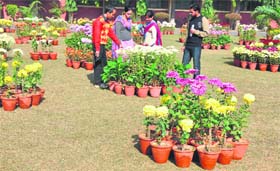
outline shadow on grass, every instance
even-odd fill
[[[93,72],[88,74],[87,75],[88,81],[89,79],[91,83],[94,84],[94,76]]]

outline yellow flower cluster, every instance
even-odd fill
[[[37,31],[36,30],[32,30],[30,34],[32,36],[36,36],[37,35]]]
[[[226,114],[230,112],[232,112],[236,109],[235,108],[234,106],[230,106],[222,105],[214,109],[214,112],[216,112],[220,114]]]
[[[249,93],[245,94],[244,93],[243,99],[245,103],[249,105],[255,101],[255,96]]]
[[[193,124],[193,120],[189,119],[184,119],[179,121],[179,125],[182,129],[184,132],[191,132],[191,128],[193,128],[194,122]]]
[[[2,28],[0,28],[0,33],[3,33],[4,31],[4,29]]]
[[[232,96],[234,95],[227,97],[226,101],[228,105],[233,106],[235,106],[236,105],[238,101],[236,97],[237,96]]]
[[[9,84],[12,83],[13,80],[11,76],[5,76],[4,80],[5,84]]]
[[[3,66],[1,67],[5,69],[9,67],[7,66],[9,66],[7,62],[4,62],[0,65]]]
[[[212,109],[213,110],[220,106],[219,100],[218,102],[216,99],[210,98],[211,99],[207,99],[204,104],[205,109]]]
[[[34,73],[42,69],[42,65],[39,63],[34,63],[32,64],[26,65],[25,67],[25,71],[28,73]]]
[[[0,19],[0,26],[8,26],[8,27],[12,25],[12,21],[7,19]]]
[[[225,105],[221,105],[220,102],[215,99],[212,98],[205,100],[204,104],[204,108],[210,110],[214,111],[216,113],[222,114],[226,114],[235,110],[236,108],[235,106],[237,102],[237,100],[235,96],[232,96],[230,99],[229,106]]]
[[[91,21],[87,18],[79,18],[77,21],[78,26],[79,25],[83,25],[87,23],[91,23]]]
[[[156,110],[156,117],[161,118],[167,118],[168,116],[168,108],[165,106],[160,106],[162,107],[158,107]]]
[[[21,64],[22,63],[16,60],[12,62],[12,67],[16,68],[20,66]]]
[[[156,107],[152,105],[145,105],[143,109],[143,113],[145,116],[146,117],[151,117],[155,116],[156,112]]]
[[[19,78],[24,78],[28,76],[28,74],[26,70],[22,69],[18,71],[20,72],[17,73],[17,75]]]
[[[55,36],[56,37],[60,35],[56,30],[52,32],[52,36]]]
[[[166,104],[167,101],[171,99],[170,95],[165,95],[161,97],[160,102],[161,105]]]

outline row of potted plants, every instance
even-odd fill
[[[108,61],[107,65],[104,69],[102,76],[103,82],[109,82],[109,86],[111,90],[115,90],[116,94],[122,94],[124,89],[124,93],[128,96],[132,96],[136,93],[140,97],[147,97],[149,90],[152,97],[159,97],[161,92],[167,91],[165,87],[169,86],[169,83],[165,77],[168,70],[172,69],[176,69],[181,73],[186,68],[190,65],[184,66],[176,60],[176,52],[177,50],[172,47],[162,48],[164,47],[150,47],[137,45],[133,48],[124,50],[117,51],[119,58]]]
[[[234,63],[234,65],[244,68],[245,68],[249,67],[251,70],[255,70],[258,66],[261,71],[266,71],[268,67],[268,63],[270,66],[270,70],[273,72],[277,72],[279,68],[280,62],[280,48],[279,44],[276,48],[273,44],[269,44],[272,46],[266,46],[262,43],[256,43],[246,47],[241,47],[237,48],[237,47],[233,49]]]
[[[24,109],[30,108],[31,106],[35,106],[39,105],[44,95],[44,89],[39,88],[38,86],[41,82],[42,76],[42,66],[40,63],[36,63],[30,64],[23,66],[23,62],[22,58],[23,52],[19,49],[14,49],[13,52],[12,68],[11,69],[13,73],[9,74],[9,64],[4,60],[0,60],[0,95],[3,108],[6,111],[13,111],[17,105],[21,108]]]
[[[250,43],[255,41],[256,35],[257,26],[255,25],[248,25],[242,24],[244,25],[239,25],[238,30],[239,40],[239,44],[242,45],[249,45]]]
[[[158,107],[147,105],[143,107],[145,133],[139,134],[140,151],[144,154],[149,154],[149,149],[151,148],[153,158],[156,163],[165,163],[168,159],[172,148],[173,149],[175,161],[178,167],[189,167],[194,155],[195,149],[199,157],[199,161],[202,168],[209,170],[214,169],[217,161],[222,164],[230,164],[231,160],[242,160],[248,146],[248,141],[243,138],[243,128],[247,126],[248,120],[250,113],[249,108],[256,98],[251,94],[245,94],[243,98],[244,102],[240,105],[235,95],[236,89],[233,84],[220,81],[218,78],[209,79],[203,75],[198,75],[195,79],[189,78],[181,78],[177,72],[173,71],[169,71],[166,76],[179,86],[183,87],[183,91],[179,93],[166,94],[161,99],[160,106]],[[188,75],[194,74],[198,70],[190,69],[184,72]]]
[[[53,47],[52,49],[53,44],[53,40],[48,40],[46,36],[43,36],[41,40],[38,41],[34,35],[31,44],[31,46],[33,51],[29,53],[32,60],[40,60],[38,59],[46,60],[50,59],[51,60],[56,60],[57,58],[57,52],[53,52]],[[41,46],[41,50],[40,52],[38,51],[39,47],[39,43]]]

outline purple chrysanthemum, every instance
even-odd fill
[[[233,84],[231,83],[222,83],[221,89],[223,89],[225,93],[229,93],[236,92],[237,91]]]
[[[179,77],[179,76],[178,72],[174,71],[169,71],[168,73],[167,71],[166,77],[169,78],[175,78],[175,79]]]
[[[207,76],[203,75],[197,75],[195,78],[196,80],[203,81],[207,79]]]
[[[196,69],[189,69],[184,72],[186,74],[194,74],[198,72],[198,70]]]
[[[213,78],[209,80],[208,83],[213,86],[221,87],[222,86],[222,82],[217,78]]]
[[[198,95],[196,96],[200,96],[204,94],[205,94],[205,93],[207,89],[207,88],[204,82],[199,81],[195,80],[190,86],[190,88],[193,94]]]

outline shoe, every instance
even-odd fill
[[[102,83],[98,86],[102,89],[108,89],[108,85],[104,83]]]
[[[100,86],[96,84],[93,86],[96,88],[100,88]]]

